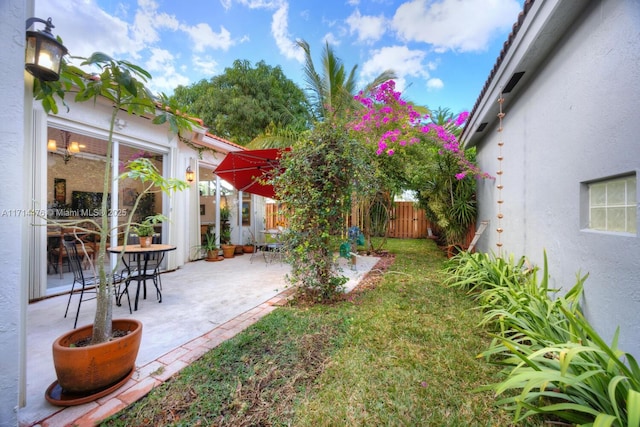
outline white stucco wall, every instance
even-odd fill
[[[483,133],[487,136],[478,143],[478,160],[482,169],[494,174],[500,167],[497,157],[499,139],[503,140],[503,232],[501,237],[504,254],[525,255],[541,266],[544,250],[547,254],[554,285],[567,289],[576,283],[576,273],[586,274],[584,310],[589,319],[609,343],[616,329],[620,327],[620,348],[640,358],[640,237],[586,230],[586,212],[581,204],[581,193],[585,188],[584,182],[630,172],[640,175],[640,121],[638,117],[640,94],[640,2],[636,0],[592,1],[563,38],[555,41],[551,54],[534,73],[533,77],[514,95],[506,94],[504,130],[500,135],[494,126]],[[497,208],[498,192],[495,181],[484,181],[479,186],[479,220],[489,219],[492,223],[478,243],[478,251],[497,251]],[[501,76],[503,86],[511,75]]]
[[[0,43],[2,54],[2,63],[0,67],[0,86],[3,97],[4,108],[0,111],[0,143],[2,150],[0,173],[0,212],[4,213],[29,208],[25,204],[23,178],[25,147],[24,93],[26,89],[24,66],[25,32],[25,21],[27,13],[33,8],[33,3],[20,0],[8,0],[0,2]],[[3,214],[0,218],[0,274],[3,280],[0,289],[0,346],[3,350],[3,359],[0,365],[0,425],[5,426],[17,425],[17,409],[19,405],[19,390],[25,384],[19,380],[24,377],[24,323],[26,304],[24,282],[21,262],[24,256],[24,224],[29,220],[23,215],[7,215]]]

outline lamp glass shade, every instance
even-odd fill
[[[80,151],[80,147],[78,142],[74,141],[73,140],[70,144],[68,151],[73,154],[81,152]]]
[[[58,80],[63,56],[67,53],[67,49],[55,39],[42,32],[36,31],[27,31],[25,57],[25,68],[35,77],[45,81],[53,81]]]
[[[55,139],[49,139],[47,145],[47,150],[53,152],[55,152],[57,149],[57,143]]]

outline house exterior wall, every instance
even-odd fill
[[[10,0],[0,2],[0,50],[3,54],[0,69],[0,87],[5,108],[0,112],[0,144],[2,148],[0,175],[0,212],[26,209],[25,185],[23,177],[25,173],[25,135],[27,127],[25,123],[25,111],[29,111],[30,104],[26,105],[24,99],[31,81],[24,72],[25,28],[25,20],[33,10],[33,1]],[[25,231],[30,219],[24,215],[1,215],[0,220],[0,273],[2,279],[0,305],[0,346],[4,351],[3,360],[0,364],[0,425],[6,426],[17,425],[17,407],[24,403],[25,369],[25,341],[24,322],[26,310],[26,279],[22,262],[25,257]]]
[[[553,285],[567,291],[576,281],[576,274],[590,274],[585,283],[583,308],[589,320],[609,343],[620,326],[620,348],[640,358],[640,238],[636,235],[587,231],[586,182],[626,173],[640,174],[640,122],[637,111],[640,97],[640,38],[640,2],[636,0],[604,0],[591,2],[561,39],[552,41],[552,50],[517,94],[505,94],[503,132],[496,132],[496,122],[477,143],[479,167],[493,174],[499,169],[503,169],[501,197],[503,254],[525,255],[540,267],[546,250]],[[498,194],[496,181],[487,180],[479,184],[478,194],[479,220],[489,219],[491,224],[478,244],[477,250],[497,252]],[[497,161],[501,139],[503,162]],[[502,86],[511,75],[503,77]]]

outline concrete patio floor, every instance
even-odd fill
[[[146,395],[149,391],[222,342],[232,337],[275,309],[285,298],[286,285],[285,276],[290,270],[288,265],[276,262],[267,264],[262,257],[245,254],[219,262],[196,261],[187,264],[178,270],[162,274],[162,303],[158,303],[151,283],[146,301],[141,297],[138,310],[130,314],[125,300],[120,307],[114,305],[113,318],[136,318],[143,322],[143,335],[134,374],[123,387],[96,401],[66,408],[52,405],[44,398],[45,391],[55,380],[51,349],[54,339],[71,329],[73,325],[78,295],[73,297],[68,318],[63,317],[68,295],[53,297],[29,305],[27,313],[27,404],[17,412],[20,426],[90,426],[113,414]],[[347,292],[353,289],[378,261],[377,257],[358,257],[357,268],[352,270],[345,259],[340,259],[342,274],[348,277]],[[93,322],[95,300],[82,303],[78,327]],[[131,298],[135,298],[135,288],[132,284]]]

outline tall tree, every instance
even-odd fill
[[[316,120],[321,121],[335,115],[342,115],[351,107],[357,105],[353,98],[357,90],[356,73],[357,65],[353,66],[349,72],[346,71],[345,66],[341,59],[337,57],[332,47],[326,42],[321,58],[322,68],[318,71],[313,61],[309,44],[305,40],[300,40],[296,43],[302,48],[305,54],[305,63],[304,70],[309,100]],[[387,70],[377,76],[362,89],[366,92],[388,80],[396,78],[395,71]]]
[[[343,118],[348,110],[352,108],[359,108],[358,103],[354,101],[354,95],[360,90],[367,92],[386,81],[395,78],[395,73],[391,70],[386,70],[369,83],[363,88],[358,89],[356,78],[357,65],[355,65],[347,72],[343,61],[337,57],[332,47],[326,42],[321,58],[322,67],[318,70],[313,61],[309,44],[303,40],[298,40],[297,45],[304,50],[305,58],[304,72],[306,85],[305,89],[313,120],[320,122],[333,118]],[[308,136],[308,128],[289,124],[284,126],[269,126],[247,146],[254,148],[264,148],[292,146],[295,142]]]
[[[310,120],[309,107],[304,92],[292,81],[286,77],[279,66],[273,67],[268,65],[263,61],[257,62],[254,68],[248,60],[235,60],[231,68],[226,68],[223,74],[213,77],[209,81],[203,80],[188,87],[180,86],[174,92],[173,99],[188,107],[188,112],[201,118],[209,129],[217,135],[242,145],[247,144],[266,129],[273,126],[282,127],[304,128],[308,126]]]

